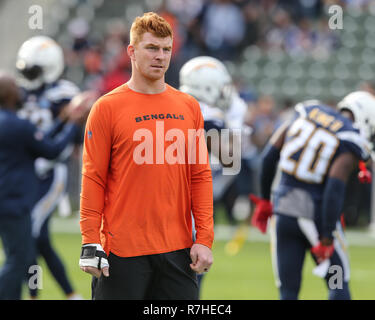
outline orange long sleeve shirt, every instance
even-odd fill
[[[212,178],[205,141],[199,133],[199,129],[203,129],[203,119],[198,102],[194,98],[167,85],[166,90],[159,94],[144,94],[133,91],[125,84],[102,97],[96,102],[91,111],[86,124],[83,157],[80,223],[83,243],[101,243],[108,255],[109,251],[121,257],[126,257],[164,253],[189,247],[193,244],[192,237],[192,213],[195,221],[196,242],[211,247],[213,240],[213,207]]]

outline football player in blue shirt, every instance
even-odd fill
[[[28,119],[43,131],[49,130],[57,121],[57,116],[79,92],[78,86],[69,81],[61,79],[64,68],[64,58],[62,49],[53,39],[43,36],[35,36],[23,43],[19,50],[16,65],[17,69],[22,76],[19,81],[24,90],[24,107],[17,113],[20,117]],[[49,219],[66,193],[68,174],[67,162],[74,149],[74,145],[82,142],[82,135],[80,131],[74,140],[52,161],[41,157],[35,160],[35,167],[39,182],[38,199],[32,210],[32,233],[36,241],[37,251],[45,260],[51,272],[63,290],[67,298],[80,298],[75,293],[65,271],[64,265],[51,244],[49,232]],[[37,290],[30,290],[31,298],[37,298]]]
[[[17,110],[22,104],[19,90],[14,79],[8,75],[0,74],[0,234],[6,259],[0,271],[0,299],[7,299],[16,300],[21,298],[21,287],[32,258],[34,249],[31,232],[31,225],[30,212],[37,196],[38,179],[35,174],[34,163],[37,157],[55,159],[74,138],[80,128],[72,123],[65,124],[61,122],[51,128],[49,132],[43,132],[39,130],[29,121],[20,119],[16,114]]]
[[[271,138],[263,154],[263,165],[261,171],[261,198],[250,196],[257,205],[251,222],[263,232],[266,232],[268,220],[274,214],[270,222],[271,228],[272,257],[275,276],[281,299],[297,299],[300,289],[303,265],[306,251],[310,250],[318,266],[313,272],[326,279],[330,299],[350,299],[349,281],[350,277],[349,262],[340,217],[348,178],[353,169],[358,167],[358,162],[368,160],[374,149],[375,125],[375,97],[367,92],[357,91],[346,96],[338,105],[338,111],[318,101],[306,101],[296,105],[296,115],[294,119],[280,128]],[[281,172],[280,179],[271,196],[271,188],[277,169]]]

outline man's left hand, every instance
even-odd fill
[[[200,244],[196,243],[198,244],[193,244],[190,251],[190,256],[192,260],[192,262],[190,265],[191,269],[200,274],[208,271],[211,266],[213,262],[213,258],[211,249],[204,245]]]
[[[324,238],[323,238],[317,245],[311,248],[311,252],[313,253],[317,260],[319,264],[326,259],[329,259],[332,255],[334,251],[334,247],[332,239]]]

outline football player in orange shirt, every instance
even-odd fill
[[[93,275],[93,299],[198,299],[197,273],[207,272],[213,262],[211,248],[213,241],[213,203],[211,171],[203,131],[203,119],[198,102],[192,97],[177,90],[165,83],[165,74],[170,63],[173,40],[172,30],[167,22],[155,13],[147,13],[134,20],[130,33],[130,44],[127,49],[132,65],[132,76],[129,82],[117,88],[99,99],[92,108],[86,126],[82,174],[81,215],[80,220],[83,247],[79,264],[82,270]],[[195,220],[196,238],[193,244],[192,233],[192,214]],[[199,148],[199,162],[197,156]]]

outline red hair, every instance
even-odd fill
[[[137,17],[134,21],[131,27],[130,34],[130,44],[134,45],[138,43],[141,39],[144,33],[149,32],[153,34],[154,36],[162,38],[169,37],[173,38],[173,32],[171,27],[169,23],[163,18],[157,14],[153,12],[147,12],[141,17]]]

